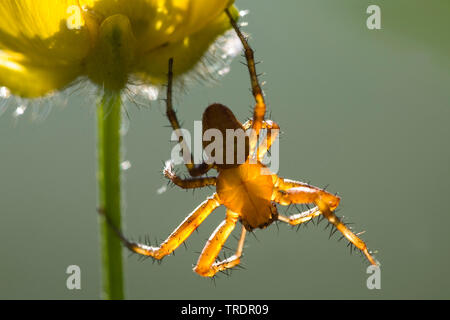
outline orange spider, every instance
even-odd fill
[[[119,230],[115,229],[124,244],[132,251],[138,254],[152,257],[159,260],[170,254],[183,243],[202,222],[217,208],[223,204],[226,208],[226,218],[211,235],[193,270],[201,276],[213,277],[216,273],[239,265],[243,249],[246,232],[258,228],[264,228],[277,220],[294,226],[308,221],[321,214],[357,248],[365,255],[371,264],[376,265],[375,261],[364,242],[347,227],[334,213],[340,201],[339,197],[329,193],[322,189],[300,182],[281,178],[274,174],[268,174],[268,168],[260,162],[278,135],[279,127],[274,121],[264,120],[266,108],[263,95],[257,77],[253,52],[231,16],[227,13],[243,45],[251,79],[253,95],[256,101],[253,118],[242,125],[228,108],[220,104],[210,105],[203,114],[203,131],[213,128],[223,133],[228,129],[254,130],[254,138],[247,139],[245,145],[245,162],[240,164],[236,160],[231,164],[226,161],[195,166],[192,161],[185,164],[192,178],[184,179],[177,176],[168,162],[164,169],[164,175],[176,185],[184,189],[216,186],[216,192],[193,211],[160,246],[156,247],[127,240]],[[239,220],[243,226],[237,249],[234,255],[222,261],[215,261],[224,244]],[[167,116],[174,130],[180,129],[179,123],[172,107],[172,77],[173,59],[169,63],[167,94]],[[276,203],[283,205],[314,203],[315,207],[304,212],[287,217],[278,213]],[[257,145],[260,129],[268,129],[265,143],[262,147]],[[213,168],[218,171],[218,177],[199,177]],[[180,132],[178,136],[180,144],[185,142]],[[252,154],[256,154],[256,161],[252,161]],[[207,146],[208,142],[203,142],[203,148]],[[183,150],[188,150],[186,143]],[[226,152],[224,147],[223,156]]]

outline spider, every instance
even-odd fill
[[[245,142],[245,159],[243,163],[224,161],[220,163],[204,163],[196,166],[192,161],[184,162],[191,177],[185,179],[176,175],[171,164],[168,161],[162,173],[176,185],[184,189],[200,188],[208,186],[215,186],[216,192],[201,204],[191,213],[186,218],[164,242],[157,247],[130,241],[124,237],[120,230],[114,229],[126,247],[133,252],[159,260],[168,255],[178,248],[215,209],[222,205],[226,207],[226,218],[211,235],[199,257],[193,270],[201,276],[212,277],[217,273],[238,266],[241,260],[246,233],[256,228],[265,228],[276,220],[295,226],[304,223],[322,214],[348,241],[362,252],[371,264],[377,264],[363,241],[346,226],[334,213],[340,202],[340,197],[308,184],[279,177],[275,174],[268,174],[268,168],[260,162],[276,138],[279,130],[279,125],[270,120],[265,120],[266,104],[257,76],[253,51],[228,11],[226,11],[232,25],[243,45],[251,81],[252,91],[255,102],[252,119],[243,124],[238,121],[230,109],[219,103],[210,105],[203,113],[203,131],[213,128],[218,130],[224,134],[227,129],[253,130],[253,135]],[[216,260],[227,239],[235,228],[238,221],[242,223],[242,231],[235,254],[221,261]],[[173,59],[169,59],[169,65],[166,106],[166,114],[174,130],[181,129],[172,105],[172,95]],[[276,205],[308,204],[313,203],[316,206],[304,212],[289,216],[284,216],[278,213]],[[264,146],[258,146],[258,140],[261,129],[267,129]],[[217,169],[218,177],[207,177],[203,176],[211,169]],[[178,137],[180,143],[184,143],[183,135],[179,132]],[[203,148],[209,144],[204,141]],[[185,143],[184,150],[189,150]],[[227,154],[224,147],[223,155]]]

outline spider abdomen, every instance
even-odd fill
[[[219,131],[222,138],[222,144],[221,155],[216,154],[214,149],[211,154],[215,159],[215,166],[220,169],[227,169],[234,168],[244,163],[249,154],[249,136],[246,135],[243,126],[236,118],[232,111],[227,107],[221,104],[216,103],[211,105],[204,111],[202,120],[203,132],[203,137],[206,138],[205,133],[210,130]],[[203,148],[206,149],[212,142],[217,143],[214,137],[210,140],[208,138],[203,140]],[[211,135],[214,131],[210,131]]]
[[[265,167],[261,163],[251,164],[247,162],[235,168],[220,170],[217,180],[217,192],[222,203],[230,210],[239,214],[242,224],[249,230],[256,228],[264,228],[277,219],[278,214],[271,200],[273,189],[272,175],[260,174]]]

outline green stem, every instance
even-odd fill
[[[122,230],[121,223],[121,176],[120,163],[121,159],[120,150],[121,97],[120,92],[105,91],[104,95],[97,108],[98,132],[98,169],[99,207],[110,219],[119,230]],[[104,217],[100,216],[101,248],[102,254],[103,294],[103,298],[116,300],[124,298],[122,247],[119,239],[112,229],[108,225]]]

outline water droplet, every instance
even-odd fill
[[[240,11],[239,12],[239,16],[242,17],[246,16],[249,12],[249,10],[242,10]]]
[[[166,192],[167,191],[167,187],[168,186],[164,185],[162,186],[158,189],[157,189],[156,193],[160,195]]]
[[[9,89],[6,87],[0,87],[0,98],[6,99],[9,98],[11,94]]]
[[[23,105],[18,106],[15,111],[14,110],[13,116],[17,118],[23,115],[25,112],[27,108],[27,106],[22,104]]]
[[[230,71],[230,67],[226,66],[228,67],[225,67],[222,69],[218,71],[218,74],[221,76],[228,74]]]
[[[126,160],[127,161],[123,161],[120,166],[123,171],[125,171],[131,168],[131,166],[132,166],[130,161]]]

